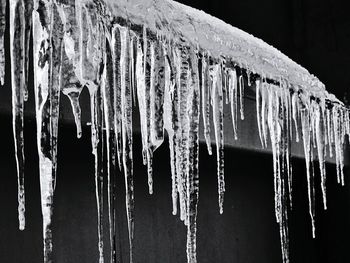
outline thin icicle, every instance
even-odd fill
[[[53,198],[55,183],[57,156],[57,143],[59,108],[60,79],[63,30],[63,25],[58,12],[56,4],[46,1],[41,1],[40,4],[36,0],[35,5],[35,11],[33,14],[34,57],[35,85],[35,95],[37,126],[37,139],[39,159],[40,175],[41,202],[43,221],[44,257],[44,262],[52,262],[52,238],[51,221],[53,209]]]
[[[130,84],[131,75],[129,46],[130,44],[129,33],[126,28],[120,28],[121,36],[121,66],[120,70],[121,76],[121,97],[122,119],[122,128],[123,158],[123,168],[125,177],[126,197],[126,207],[128,223],[130,257],[129,263],[133,263],[134,223],[134,194],[133,171],[133,156],[132,147],[133,143],[132,132],[132,87]]]
[[[241,120],[244,120],[244,91],[245,87],[244,86],[244,82],[243,75],[240,75],[239,78],[239,88],[240,104],[240,116]]]
[[[257,122],[259,134],[260,141],[263,148],[265,148],[264,140],[263,139],[261,123],[262,123],[261,118],[262,118],[261,116],[260,103],[261,105],[260,99],[261,101],[260,86],[260,80],[256,80],[255,85],[256,83],[256,106]]]
[[[292,114],[294,122],[295,128],[296,143],[297,142],[299,142],[299,130],[298,126],[299,108],[299,100],[297,92],[294,92],[292,95]]]
[[[237,114],[237,108],[238,110],[237,101],[238,96],[237,85],[237,75],[235,69],[229,69],[228,78],[229,76],[229,92],[231,112],[231,118],[233,126],[233,135],[235,140],[239,139],[238,138],[237,133],[237,121],[238,123]]]
[[[114,87],[114,94],[113,92],[114,100],[114,125],[115,125],[114,129],[116,141],[116,145],[117,157],[120,171],[121,170],[122,158],[122,131],[121,124],[122,126],[121,99],[121,83],[120,64],[121,40],[119,27],[114,27],[112,30],[112,39],[111,43],[112,47],[113,69]]]
[[[175,147],[176,140],[175,129],[178,129],[175,107],[177,104],[176,87],[174,80],[174,72],[171,71],[175,68],[171,66],[172,58],[172,51],[170,47],[167,47],[166,52],[166,56],[164,77],[165,81],[164,100],[164,110],[163,114],[164,126],[168,134],[169,140],[170,160],[172,183],[172,214],[175,215],[177,214],[178,188],[177,183],[177,173],[176,169],[177,167]]]
[[[308,191],[309,209],[309,213],[311,218],[312,230],[312,235],[315,239],[315,209],[314,188],[314,181],[313,174],[311,170],[312,169],[311,165],[312,161],[312,149],[311,142],[312,144],[311,132],[311,128],[310,123],[311,125],[310,114],[310,104],[308,100],[310,98],[305,97],[303,101],[303,108],[301,108],[301,117],[302,131],[303,139],[304,151],[306,166],[307,179]]]
[[[223,208],[225,187],[224,172],[224,143],[223,124],[224,126],[223,119],[223,97],[220,65],[214,65],[211,72],[213,81],[212,88],[212,96],[213,118],[214,128],[216,144],[217,162],[218,187],[219,201],[219,209],[221,215],[223,212]]]
[[[25,29],[24,35],[25,33],[24,42],[24,58],[25,62],[24,63],[24,73],[25,77],[24,92],[24,100],[27,101],[28,97],[28,91],[29,73],[29,69],[30,49],[30,39],[32,31],[32,20],[33,4],[33,0],[25,0],[24,3],[25,11],[24,15],[25,23]]]
[[[210,97],[211,93],[210,90],[210,86],[208,58],[206,54],[203,54],[202,59],[201,85],[202,83],[201,89],[202,95],[201,93],[202,99],[202,111],[203,119],[204,131],[204,135],[209,155],[212,155],[212,151],[210,133]]]
[[[325,137],[324,116],[325,102],[323,101],[322,100],[320,105],[314,104],[315,109],[313,109],[317,112],[315,113],[316,131],[316,137],[317,149],[319,165],[320,170],[321,182],[321,186],[323,199],[324,209],[327,210],[326,186],[326,174],[325,157],[326,153],[325,146]]]
[[[13,129],[17,171],[18,191],[18,207],[19,229],[24,231],[25,227],[25,200],[24,177],[24,164],[25,160],[24,155],[24,134],[23,136],[24,121],[23,110],[24,112],[25,82],[25,63],[24,59],[25,53],[25,37],[24,33],[25,23],[25,13],[23,1],[18,0],[16,1],[10,1],[10,24],[12,25],[10,28],[10,39],[11,61],[12,69],[11,73],[12,91],[12,107]]]
[[[5,69],[5,51],[4,40],[4,36],[6,25],[6,8],[7,0],[0,0],[0,85],[4,85]]]
[[[142,149],[143,157],[143,161],[147,168],[148,179],[149,193],[152,194],[153,192],[153,185],[152,166],[153,152],[150,146],[150,86],[151,60],[150,47],[148,43],[147,34],[146,28],[144,29],[143,36],[143,45],[139,40],[137,49],[136,72],[137,93],[139,109],[140,117],[140,122],[142,139],[143,151]]]
[[[116,251],[115,222],[115,203],[116,199],[115,192],[116,194],[115,172],[116,173],[114,155],[115,157],[115,134],[114,130],[115,126],[114,121],[114,98],[113,83],[114,85],[113,72],[112,53],[108,40],[105,45],[106,49],[104,53],[104,68],[102,77],[101,82],[101,88],[103,101],[104,125],[106,132],[106,144],[107,166],[107,184],[108,206],[109,230],[110,243],[111,249],[110,248],[112,262],[116,262]]]

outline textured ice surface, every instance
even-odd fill
[[[305,69],[268,44],[203,12],[169,0],[10,0],[10,38],[13,127],[18,178],[19,228],[25,229],[23,112],[28,93],[27,89],[30,33],[33,32],[33,44],[37,137],[40,171],[41,199],[43,222],[44,262],[52,262],[52,234],[51,219],[53,211],[53,199],[56,181],[59,108],[61,92],[70,99],[77,130],[77,137],[81,136],[81,112],[79,97],[84,88],[90,92],[91,134],[92,152],[95,158],[95,179],[96,185],[98,250],[100,263],[105,261],[105,249],[103,233],[104,203],[104,182],[107,184],[110,262],[118,262],[116,223],[116,169],[122,170],[125,178],[126,208],[129,236],[130,262],[133,262],[134,219],[133,146],[132,117],[133,107],[137,100],[140,118],[143,162],[147,167],[148,186],[150,194],[154,192],[152,169],[153,153],[164,141],[164,131],[168,134],[169,141],[172,188],[172,214],[177,214],[187,227],[187,262],[196,263],[197,208],[199,195],[199,121],[203,121],[204,135],[208,151],[212,155],[211,132],[215,135],[218,187],[219,212],[223,214],[225,185],[224,174],[224,155],[223,112],[224,102],[230,105],[232,124],[232,136],[238,140],[238,116],[244,120],[244,90],[246,85],[256,88],[256,104],[258,131],[262,147],[266,148],[271,142],[274,173],[275,214],[280,231],[283,263],[289,263],[288,212],[292,205],[292,189],[291,142],[302,140],[305,154],[309,207],[313,236],[315,236],[315,210],[314,159],[318,157],[324,208],[327,209],[325,160],[327,155],[335,155],[338,182],[344,185],[344,153],[345,135],[350,135],[350,111],[331,94],[327,93],[323,84]],[[6,1],[0,0],[0,83],[4,82],[4,42]],[[107,182],[103,180],[103,173],[107,173]]]

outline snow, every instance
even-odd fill
[[[199,125],[201,120],[208,154],[212,156],[211,123],[214,130],[217,170],[219,213],[223,213],[225,188],[224,165],[224,100],[230,107],[233,139],[238,139],[238,113],[243,121],[245,84],[256,89],[256,114],[259,136],[263,149],[271,143],[274,173],[275,215],[279,227],[283,263],[289,262],[288,213],[292,205],[293,178],[291,160],[291,142],[302,140],[304,147],[309,207],[313,237],[315,237],[315,211],[314,158],[319,160],[324,209],[327,209],[325,160],[327,153],[331,156],[335,155],[338,182],[344,185],[344,146],[346,136],[350,137],[350,110],[324,88],[323,83],[305,69],[268,44],[203,12],[169,0],[48,1],[34,1],[12,0],[10,4],[11,75],[13,111],[13,125],[18,181],[18,197],[19,227],[22,231],[25,226],[23,113],[28,94],[27,89],[30,33],[33,29],[33,44],[37,138],[40,172],[41,199],[43,222],[44,262],[52,262],[52,227],[53,199],[56,181],[59,108],[61,92],[70,99],[79,139],[82,135],[81,121],[80,95],[85,87],[90,93],[91,133],[92,154],[95,158],[95,172],[99,263],[105,262],[104,225],[104,183],[107,183],[108,228],[111,262],[117,262],[116,205],[115,173],[117,169],[124,173],[130,254],[130,262],[133,262],[134,248],[135,208],[133,174],[133,107],[138,104],[141,131],[143,163],[147,168],[149,194],[154,193],[152,164],[154,151],[163,144],[166,130],[169,141],[172,192],[172,213],[179,216],[187,228],[187,262],[196,263],[197,213],[199,194]],[[4,81],[4,59],[5,1],[0,1],[0,81]],[[107,175],[107,182],[102,178],[105,171]]]

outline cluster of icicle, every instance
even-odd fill
[[[165,129],[169,140],[172,186],[173,214],[178,214],[187,227],[187,258],[190,263],[196,262],[196,221],[199,192],[199,125],[201,112],[208,152],[212,154],[210,135],[211,117],[213,122],[216,147],[219,205],[219,212],[223,213],[225,185],[224,176],[224,118],[223,114],[224,100],[231,108],[233,135],[237,140],[237,128],[238,116],[244,120],[244,107],[243,102],[245,77],[248,84],[256,87],[257,122],[262,146],[266,147],[271,142],[273,153],[276,219],[280,226],[281,244],[284,263],[289,262],[288,227],[288,210],[292,205],[292,185],[291,144],[293,135],[297,141],[302,138],[305,154],[312,233],[315,235],[314,219],[315,215],[314,180],[314,147],[319,161],[324,206],[326,210],[326,183],[325,160],[327,153],[331,156],[335,153],[339,183],[344,184],[343,163],[343,148],[346,135],[350,135],[349,110],[339,103],[330,103],[327,99],[314,97],[306,91],[290,85],[282,79],[275,83],[255,76],[253,84],[249,70],[243,72],[229,59],[215,59],[206,52],[190,46],[185,42],[175,43],[150,32],[147,28],[109,16],[103,1],[47,0],[10,0],[10,46],[12,69],[11,77],[12,83],[13,121],[18,177],[19,227],[22,231],[25,227],[24,156],[23,119],[24,103],[27,99],[29,40],[32,32],[33,38],[37,139],[40,167],[41,200],[43,220],[44,262],[52,262],[52,228],[51,223],[57,168],[57,146],[59,110],[61,92],[70,99],[77,127],[77,136],[81,137],[79,96],[85,87],[89,90],[91,101],[91,134],[92,150],[95,157],[95,173],[97,208],[98,212],[99,262],[104,262],[103,225],[103,196],[104,173],[107,174],[110,262],[118,262],[115,214],[116,182],[115,176],[117,168],[124,172],[126,191],[126,209],[128,221],[130,249],[130,262],[133,262],[134,218],[133,149],[132,113],[134,106],[138,104],[141,125],[143,163],[147,166],[149,193],[153,193],[152,165],[153,153],[163,142]],[[4,82],[4,41],[6,0],[0,1],[0,80]],[[103,167],[103,147],[107,148],[107,167]]]

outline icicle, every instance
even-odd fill
[[[321,186],[323,199],[324,209],[327,210],[326,188],[326,176],[325,157],[326,153],[325,146],[325,135],[324,118],[324,114],[323,114],[325,106],[325,102],[321,100],[321,104],[319,106],[315,103],[314,105],[316,113],[315,119],[316,125],[316,137],[317,149],[319,165],[320,170],[321,182]]]
[[[151,67],[150,48],[148,44],[147,34],[146,29],[144,29],[143,36],[143,47],[140,42],[138,43],[137,56],[136,66],[137,88],[137,93],[139,109],[141,126],[141,130],[143,149],[143,154],[144,164],[147,165],[148,180],[149,192],[151,194],[153,193],[152,162],[153,154],[152,150],[150,146],[150,77]]]
[[[305,97],[303,101],[303,107],[301,110],[301,117],[302,131],[303,139],[304,151],[306,166],[307,179],[308,189],[309,209],[309,213],[311,218],[312,230],[312,234],[315,239],[315,222],[314,218],[315,216],[314,183],[313,173],[311,173],[312,152],[311,141],[312,143],[311,136],[311,131],[310,122],[311,124],[310,115],[310,104],[308,101],[309,98]]]
[[[97,210],[97,226],[99,259],[99,263],[103,263],[104,259],[103,210],[104,183],[103,176],[103,157],[102,114],[103,109],[100,85],[101,81],[101,74],[102,56],[101,47],[103,47],[102,39],[105,38],[101,32],[101,25],[97,18],[95,10],[95,6],[92,5],[90,8],[95,11],[93,13],[85,7],[81,9],[80,23],[81,27],[81,36],[80,41],[81,50],[80,65],[82,74],[82,78],[85,82],[85,84],[89,91],[90,97],[91,127],[91,134],[92,152],[95,158],[95,187]]]
[[[114,99],[114,125],[115,125],[114,129],[116,141],[116,148],[119,168],[121,171],[122,151],[122,131],[121,124],[122,119],[121,106],[121,85],[120,62],[120,57],[121,45],[120,32],[118,27],[114,27],[112,30],[112,46],[113,66],[114,88],[114,95],[113,93]]]
[[[220,214],[224,213],[223,212],[223,207],[225,187],[224,174],[224,145],[223,122],[223,99],[221,75],[220,66],[215,64],[212,69],[213,86],[212,87],[212,96],[213,118],[214,128],[216,144],[217,160],[218,189],[219,197],[219,206]]]
[[[164,137],[163,107],[164,99],[164,65],[165,61],[163,52],[163,48],[160,43],[151,43],[151,72],[150,95],[150,139],[152,146],[152,151],[154,151],[163,143]]]
[[[175,79],[175,67],[173,57],[172,49],[168,46],[166,49],[166,57],[164,78],[165,80],[164,103],[164,110],[163,114],[164,126],[168,134],[169,138],[170,162],[172,179],[172,204],[173,208],[172,211],[173,215],[177,215],[178,186],[177,170],[176,149],[176,135],[178,127],[177,111],[176,110],[178,101],[177,90],[178,86],[176,86]]]
[[[11,73],[12,91],[12,104],[13,130],[16,161],[17,169],[18,191],[18,206],[19,228],[20,230],[24,230],[25,226],[25,201],[24,178],[24,137],[23,132],[24,118],[23,114],[24,106],[24,99],[25,93],[24,89],[25,83],[25,62],[24,64],[25,40],[24,36],[25,18],[24,13],[25,13],[23,1],[19,0],[17,1],[10,1],[10,24],[12,25],[10,28],[10,39],[11,61],[12,69]]]
[[[29,69],[30,49],[30,39],[32,31],[32,20],[33,4],[33,0],[25,0],[24,2],[25,12],[24,16],[25,22],[25,30],[24,35],[25,33],[24,42],[24,61],[25,59],[24,66],[25,83],[24,87],[24,100],[27,101],[28,97],[28,87],[27,87],[29,79]]]
[[[299,104],[297,91],[292,94],[292,111],[293,121],[294,119],[295,130],[296,142],[299,142],[299,133],[298,122]]]
[[[129,47],[130,43],[128,30],[125,28],[120,28],[121,42],[121,61],[120,66],[121,80],[121,98],[122,118],[122,122],[123,164],[123,168],[125,177],[126,197],[126,207],[128,223],[129,237],[130,258],[129,262],[133,263],[133,251],[134,229],[134,194],[133,171],[133,156],[132,147],[133,143],[132,132],[132,88],[130,84],[131,73],[130,66]]]
[[[209,155],[212,155],[211,141],[210,136],[210,93],[211,95],[210,87],[209,72],[208,57],[204,54],[202,58],[202,66],[201,79],[202,87],[201,85],[202,99],[202,110],[203,118],[204,130],[204,134],[206,142]]]
[[[240,75],[239,78],[239,90],[240,94],[239,92],[240,98],[240,112],[241,120],[244,120],[244,82],[243,75]]]
[[[5,55],[4,36],[6,24],[6,8],[7,0],[0,0],[0,85],[4,85],[5,69]]]
[[[268,100],[269,98],[268,93],[267,84],[263,82],[260,88],[261,96],[261,125],[263,141],[264,146],[267,147],[267,132],[268,127],[267,123],[268,111]]]
[[[189,168],[187,178],[187,206],[188,214],[187,239],[187,263],[197,263],[196,252],[196,244],[197,222],[196,223],[197,215],[197,209],[199,194],[199,130],[200,108],[200,88],[199,83],[198,60],[195,53],[191,53],[191,78],[189,100],[189,111],[188,115],[190,124],[188,145],[189,153]]]
[[[260,101],[260,96],[261,98],[260,91],[260,80],[256,80],[255,85],[256,83],[256,106],[257,122],[259,134],[259,136],[261,143],[262,147],[265,148],[265,146],[262,133],[261,120],[262,116],[261,118]]]
[[[63,20],[65,33],[64,36],[64,48],[62,68],[62,91],[69,99],[71,103],[73,113],[77,131],[77,136],[79,139],[82,135],[81,120],[81,110],[79,100],[83,87],[80,82],[82,81],[82,69],[81,65],[82,47],[82,29],[80,25],[85,21],[81,21],[82,16],[80,3],[77,3],[73,0],[61,2],[59,10],[60,15]]]
[[[57,134],[58,130],[60,79],[63,30],[63,25],[58,12],[56,4],[46,1],[41,1],[40,5],[36,0],[35,5],[35,12],[33,14],[33,25],[34,27],[33,36],[34,41],[33,45],[35,80],[35,95],[37,126],[37,139],[40,170],[41,205],[42,209],[43,221],[44,255],[44,262],[52,262],[52,241],[51,220],[53,209],[53,198],[55,183],[57,156]]]
[[[329,155],[332,159],[333,155],[333,151],[332,151],[334,139],[333,136],[333,122],[331,116],[331,110],[329,109],[326,110],[327,124],[328,143],[329,151]]]
[[[266,96],[267,112],[267,121],[269,129],[273,156],[274,178],[275,204],[275,212],[276,220],[280,228],[280,234],[282,257],[284,263],[289,263],[289,258],[288,219],[288,207],[287,203],[288,197],[287,191],[291,189],[290,184],[290,175],[288,169],[289,157],[288,134],[289,136],[288,126],[286,96],[285,91],[279,87],[263,85],[261,91],[263,96]],[[289,198],[291,201],[291,192],[290,192]]]
[[[106,49],[104,53],[104,68],[102,77],[101,82],[101,87],[103,102],[104,124],[106,132],[106,143],[107,165],[107,184],[108,206],[109,228],[109,233],[111,249],[111,256],[112,262],[116,262],[116,255],[115,246],[116,248],[115,239],[115,197],[116,190],[115,175],[116,170],[115,167],[115,162],[114,158],[115,154],[115,148],[114,115],[114,98],[113,83],[114,85],[113,67],[111,50],[108,40],[105,45]]]
[[[180,204],[180,219],[184,221],[185,225],[188,225],[187,196],[187,178],[189,155],[188,140],[189,142],[189,131],[190,125],[188,117],[188,113],[189,87],[191,79],[190,76],[189,62],[190,50],[185,47],[179,46],[177,50],[175,50],[174,55],[176,61],[175,64],[177,67],[177,80],[178,90],[177,88],[178,96],[178,103],[177,107],[179,123],[179,128],[176,133],[176,153],[177,169],[178,173],[177,177],[178,181],[178,188]]]
[[[229,73],[229,92],[231,111],[231,116],[233,127],[233,135],[235,140],[239,139],[238,138],[237,133],[237,121],[238,123],[237,114],[237,108],[238,110],[237,101],[237,93],[238,95],[237,88],[237,75],[235,70],[233,69],[231,70],[230,68]]]

